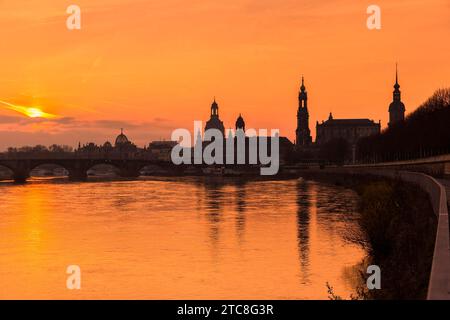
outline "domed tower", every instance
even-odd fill
[[[389,122],[388,126],[390,127],[398,123],[400,123],[404,121],[405,115],[405,106],[401,100],[401,95],[400,86],[398,82],[398,76],[397,65],[396,68],[396,82],[394,86],[393,98],[393,102],[390,104],[389,109]]]
[[[214,97],[214,100],[211,106],[211,111],[210,120],[208,120],[205,127],[205,131],[211,129],[216,129],[222,132],[223,136],[225,133],[225,129],[222,121],[220,120],[219,115],[219,107]]]
[[[307,104],[307,100],[308,100],[306,88],[304,84],[304,78],[302,75],[302,84],[300,88],[299,97],[299,105],[297,115],[296,143],[297,147],[303,147],[308,146],[312,144],[312,138],[310,133],[309,124],[309,114]]]
[[[214,97],[214,100],[211,106],[211,116],[216,116],[218,119],[219,115],[219,108],[217,103]]]
[[[245,123],[244,119],[243,119],[241,114],[239,114],[239,116],[236,121],[236,131],[239,130],[241,130],[245,132]]]
[[[120,147],[129,144],[129,142],[128,138],[124,135],[123,130],[122,128],[121,130],[121,134],[117,136],[116,140],[115,141],[115,147]]]
[[[109,151],[113,149],[113,148],[112,144],[108,141],[106,141],[103,145],[102,147],[104,151]]]

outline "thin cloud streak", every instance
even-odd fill
[[[15,105],[11,103],[4,101],[0,100],[0,103],[5,105],[7,109],[17,112],[25,116],[32,118],[38,118],[55,119],[59,118],[59,116],[54,114],[52,114],[42,111],[40,107],[30,107]]]

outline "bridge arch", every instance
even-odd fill
[[[5,180],[10,180],[14,178],[14,169],[2,163],[0,163],[0,181]]]
[[[114,163],[104,162],[96,162],[98,163],[93,163],[89,166],[88,166],[86,171],[87,175],[87,176],[96,177],[120,177],[121,168],[115,164]]]
[[[32,177],[69,177],[71,168],[69,168],[63,164],[56,162],[38,162],[31,164],[29,175]]]

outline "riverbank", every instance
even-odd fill
[[[437,220],[427,194],[417,187],[397,180],[391,180],[370,176],[361,176],[333,173],[306,172],[301,174],[304,178],[322,181],[351,188],[355,190],[360,196],[360,210],[361,214],[359,222],[367,237],[368,241],[366,245],[369,253],[368,264],[378,265],[381,269],[382,277],[382,289],[369,291],[365,288],[359,288],[359,298],[370,299],[426,299],[428,284],[431,270],[437,225]],[[367,274],[361,273],[362,278],[366,278]]]

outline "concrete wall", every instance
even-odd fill
[[[387,168],[406,171],[420,172],[437,177],[442,177],[446,176],[450,177],[450,155],[443,155],[432,157],[413,160],[410,160],[391,162],[368,164],[364,164],[347,166],[345,167],[362,168]]]

